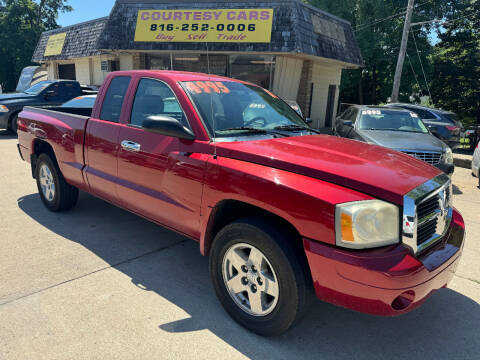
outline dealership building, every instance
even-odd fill
[[[296,0],[265,0],[261,1],[191,0],[117,0],[109,16],[43,33],[31,60],[46,67],[49,79],[74,79],[85,85],[101,85],[109,72],[118,70],[149,69],[203,72],[231,77],[255,83],[272,91],[284,99],[298,102],[305,116],[311,118],[315,127],[330,127],[336,114],[342,70],[360,68],[364,63],[350,23],[344,20]]]

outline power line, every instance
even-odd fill
[[[426,86],[429,94],[430,100],[434,106],[434,104],[433,99],[431,95],[430,88],[428,84],[428,83],[425,71],[424,70],[423,63],[421,59],[417,44],[415,34],[412,33],[412,35],[414,42],[418,58],[420,62],[421,67],[423,74]]]
[[[420,84],[418,80],[418,78],[414,69],[413,66],[411,59],[408,53],[408,51],[406,54],[409,61],[410,65],[412,71],[417,84],[421,93],[422,90]]]
[[[400,12],[384,18],[376,19],[369,23],[359,24],[361,25],[356,26],[355,31],[354,29],[355,32],[363,30],[371,26],[391,19],[396,17],[405,15],[406,14],[406,10],[408,7],[409,6],[402,8],[398,9],[401,10],[405,10],[405,11]],[[418,4],[413,8],[415,9],[427,5],[428,2],[423,2],[425,3]]]

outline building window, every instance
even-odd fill
[[[272,90],[275,67],[275,56],[249,55],[232,55],[210,54],[209,55],[197,53],[174,53],[172,54],[163,54],[147,55],[146,60],[146,68],[153,70],[171,70],[180,71],[197,72],[230,77],[241,80],[247,81],[261,86],[267,89]]]
[[[183,71],[189,71],[205,73],[209,73],[214,75],[227,76],[228,74],[228,55],[209,55],[208,58],[206,54],[173,54],[173,66],[174,70]]]
[[[148,55],[146,58],[146,67],[147,69],[156,70],[173,70],[172,67],[172,61],[171,54],[158,54],[154,55]]]
[[[271,56],[253,55],[232,55],[230,58],[230,77],[250,82],[261,86],[264,88],[271,90],[273,83],[273,76],[275,68],[275,57]]]

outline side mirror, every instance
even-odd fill
[[[57,96],[57,95],[56,91],[52,90],[49,90],[44,93],[44,98],[46,99]]]
[[[349,120],[343,120],[343,124],[344,126],[353,127],[353,121]]]
[[[143,128],[149,131],[160,134],[172,137],[188,140],[194,140],[195,136],[193,132],[180,123],[181,122],[176,119],[168,116],[159,115],[155,116],[149,116],[142,124]]]

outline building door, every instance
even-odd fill
[[[58,65],[58,69],[59,79],[72,80],[76,80],[76,73],[75,64],[61,64],[63,65]]]
[[[335,85],[329,85],[327,103],[325,125],[326,128],[332,128],[332,123],[334,115],[335,102],[337,86]]]

